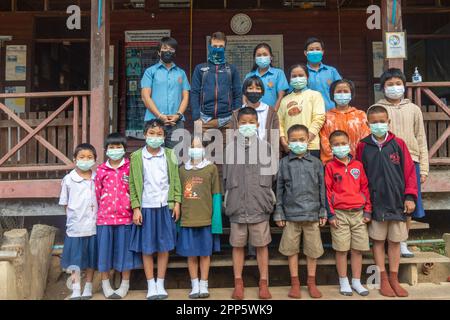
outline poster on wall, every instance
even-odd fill
[[[384,62],[384,57],[383,42],[377,42],[379,41],[375,42],[372,42],[373,65],[373,77],[376,78],[380,78],[383,72]]]
[[[284,69],[283,37],[283,35],[247,35],[243,36],[227,36],[226,56],[227,62],[236,66],[243,81],[246,74],[251,71],[254,64],[253,50],[259,43],[266,43],[271,46],[273,53],[273,66]],[[210,37],[206,37],[206,46],[208,47]]]
[[[7,45],[6,48],[5,71],[5,81],[26,81],[26,76],[27,46],[25,45]]]
[[[17,114],[25,112],[25,108],[26,104],[25,98],[7,98],[9,99],[5,99],[5,105],[9,107],[11,109]],[[9,87],[5,87],[5,93],[15,94],[16,93],[25,93],[27,87],[23,86],[7,86]]]
[[[385,33],[386,53],[386,58],[389,59],[407,59],[406,48],[405,32],[387,32]]]
[[[126,101],[126,136],[143,139],[144,117],[146,109],[141,97],[141,90],[140,85],[141,79],[146,69],[159,61],[158,50],[160,38],[170,35],[170,30],[148,30],[146,31],[140,30],[138,31],[125,31],[125,37],[126,41],[125,46],[125,57]]]

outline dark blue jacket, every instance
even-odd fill
[[[192,110],[192,121],[200,119],[200,112],[215,119],[230,116],[233,110],[240,108],[242,105],[241,83],[238,71],[234,65],[228,64],[215,65],[210,62],[197,65],[194,71],[191,82],[190,103]]]

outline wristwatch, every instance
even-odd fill
[[[183,118],[183,114],[179,112],[175,113],[179,116],[179,119],[182,119]]]

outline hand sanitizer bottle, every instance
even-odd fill
[[[412,80],[413,83],[418,83],[422,82],[422,77],[418,71],[418,67],[415,67],[415,72],[413,73]]]

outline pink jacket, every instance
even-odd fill
[[[132,217],[133,213],[131,208],[129,190],[129,174],[130,162],[128,159],[124,159],[124,163],[116,169],[110,168],[108,161],[100,165],[97,170],[95,180],[95,187],[98,204],[97,225],[126,225],[132,223]]]

